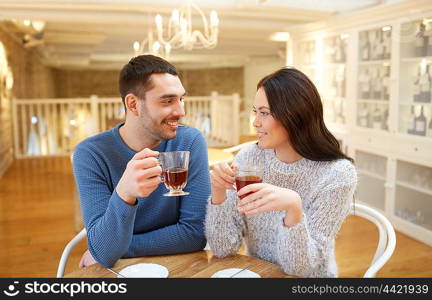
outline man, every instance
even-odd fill
[[[112,129],[89,138],[80,143],[74,150],[73,161],[74,174],[78,188],[85,226],[87,230],[88,249],[81,260],[80,267],[84,267],[97,262],[106,267],[112,267],[119,258],[190,252],[203,249],[206,243],[203,227],[206,203],[210,193],[210,184],[208,168],[207,146],[204,138],[197,129],[179,125],[179,119],[185,115],[183,100],[185,92],[174,66],[159,57],[148,55],[142,55],[132,59],[120,70],[119,89],[126,112],[126,120]],[[170,197],[162,196],[168,191],[161,182],[161,170],[157,158],[160,152],[177,151],[190,151],[188,182],[184,190],[190,192],[188,196]]]

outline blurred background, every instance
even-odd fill
[[[388,217],[397,231],[398,244],[391,260],[377,275],[384,277],[432,277],[432,1],[428,0],[302,0],[163,0],[105,0],[46,1],[2,0],[0,4],[0,244],[0,277],[54,277],[63,246],[83,227],[69,159],[76,144],[87,137],[109,129],[124,119],[124,111],[118,91],[118,77],[121,67],[137,54],[151,53],[164,57],[177,67],[186,90],[186,116],[181,122],[200,129],[208,141],[211,164],[232,158],[232,154],[223,150],[255,139],[251,109],[259,79],[283,66],[293,66],[306,73],[316,85],[322,97],[326,125],[339,140],[343,151],[355,159],[359,175],[356,201],[375,208]],[[374,226],[351,215],[344,224],[337,240],[337,257],[342,277],[360,277],[372,258],[378,235]],[[74,270],[85,247],[84,241],[71,257],[67,271]]]

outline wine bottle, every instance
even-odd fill
[[[382,90],[382,81],[380,75],[379,69],[378,68],[374,68],[373,70],[372,81],[371,79],[373,86],[373,98],[376,99],[382,99],[382,94],[381,96]]]
[[[370,31],[369,34],[369,41],[371,46],[369,47],[371,48],[370,55],[370,60],[376,60],[377,58],[377,44],[376,35],[376,31]]]
[[[382,30],[377,30],[376,33],[376,45],[377,43],[376,49],[377,55],[377,59],[383,59],[384,57],[384,45],[383,34]]]
[[[384,59],[390,59],[391,57],[391,45],[392,41],[391,36],[391,30],[389,30],[385,32],[384,39]]]
[[[421,68],[419,65],[418,69],[418,73],[414,80],[413,91],[413,101],[415,102],[419,102],[420,98],[420,84],[421,72]]]
[[[427,89],[425,92],[424,98],[424,102],[429,103],[431,102],[432,94],[431,95],[432,85],[432,78],[431,74],[432,72],[430,68],[430,65],[428,64],[426,69],[427,79]]]
[[[340,97],[345,97],[345,77],[344,66],[339,66],[336,72],[337,96]]]
[[[420,86],[420,95],[418,101],[421,102],[430,102],[431,78],[429,72],[429,65],[426,65],[426,68],[423,74],[421,75],[419,84]]]
[[[335,43],[334,38],[330,38],[326,40],[326,51],[325,53],[326,57],[326,61],[332,63],[336,62],[335,61],[335,57],[334,59],[335,53]]]
[[[428,127],[427,135],[428,137],[432,137],[432,114],[431,117]]]
[[[422,23],[422,21],[419,25],[419,30],[416,34],[415,45],[415,54],[417,57],[421,57],[426,55],[426,48],[424,32],[425,32],[425,24]]]
[[[364,69],[364,70],[359,77],[361,94],[361,98],[364,99],[369,99],[371,95],[370,94],[370,78],[368,69]]]
[[[367,107],[368,106],[364,104],[360,110],[359,113],[359,125],[362,127],[369,127],[369,113]]]
[[[378,130],[382,129],[382,115],[380,110],[378,107],[378,105],[376,105],[373,113],[372,122],[372,128]]]
[[[382,93],[383,99],[388,100],[389,100],[390,97],[389,92],[390,73],[390,67],[385,67],[385,73],[382,79],[382,86],[383,90]]]
[[[386,106],[386,107],[384,111],[382,121],[382,126],[381,124],[382,129],[387,130],[388,130],[389,126],[388,122],[389,120],[389,111],[387,105]]]
[[[415,134],[422,136],[425,136],[426,132],[426,128],[427,122],[426,118],[424,115],[424,106],[421,106],[421,109],[420,114],[415,120]]]
[[[316,63],[316,56],[315,49],[315,45],[314,41],[312,41],[310,42],[311,46],[310,58],[310,62],[313,64]]]
[[[411,108],[410,113],[406,119],[407,124],[405,124],[405,125],[407,129],[407,133],[410,134],[415,134],[415,120],[416,118],[414,109],[416,108],[413,106],[411,106]]]
[[[370,60],[370,53],[371,49],[370,46],[369,37],[367,32],[362,32],[362,39],[363,45],[361,51],[362,52],[361,55],[363,61],[367,61]]]
[[[335,40],[335,57],[334,61],[338,63],[342,62],[342,51],[341,46],[340,37],[336,37]]]
[[[432,56],[432,25],[429,21],[428,26],[429,28],[425,28],[425,33],[424,35],[427,39],[427,43],[426,41],[427,46],[426,53],[427,56]]]
[[[337,86],[336,75],[336,71],[335,71],[331,73],[332,77],[330,89],[330,96],[333,97],[333,98],[338,96]]]

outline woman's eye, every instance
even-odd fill
[[[261,112],[259,113],[263,116],[267,116],[270,114],[267,112]]]

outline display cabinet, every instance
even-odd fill
[[[322,68],[323,76],[319,86],[323,104],[325,120],[327,124],[337,125],[340,127],[346,126],[346,41],[349,35],[345,34],[340,34],[324,38],[323,43],[323,49]]]
[[[317,82],[317,67],[316,63],[317,59],[316,50],[316,40],[306,40],[302,41],[298,44],[297,52],[298,50],[299,56],[298,63],[299,69],[303,72],[315,83]]]
[[[432,207],[431,203],[432,189],[432,168],[427,167],[400,160],[398,159],[397,164],[395,206],[395,215],[405,221],[421,226],[428,230],[432,231]]]
[[[397,230],[432,246],[432,2],[420,0],[415,2],[402,2],[347,16],[341,16],[325,22],[296,27],[290,34],[292,38],[293,65],[311,76],[320,93],[323,102],[325,123],[341,144],[345,153],[354,158],[359,180],[355,196],[357,201],[377,209],[387,216]],[[315,48],[315,58],[308,57],[312,51],[305,50]]]
[[[391,49],[391,26],[384,26],[359,32],[359,56],[358,78],[357,113],[357,126],[379,130],[383,130],[387,131],[389,128],[389,104],[390,94],[389,85],[391,66],[390,67]]]
[[[356,192],[356,199],[363,203],[378,209],[383,212],[385,211],[385,186],[387,171],[386,173],[387,165],[387,159],[383,156],[358,150],[355,150],[355,159],[358,176],[358,184]]]
[[[432,91],[432,19],[424,18],[404,23],[401,25],[400,38],[400,69],[401,79],[400,83],[399,122],[398,131],[403,134],[415,135],[425,137],[432,138],[432,99],[431,95]]]
[[[323,103],[324,119],[327,126],[337,132],[337,137],[340,141],[344,149],[345,147],[343,138],[345,131],[347,111],[347,74],[346,70],[347,52],[347,42],[349,34],[343,33],[331,33],[325,36],[299,41],[296,50],[298,54],[295,60],[295,66],[309,77],[315,84],[320,94]]]

